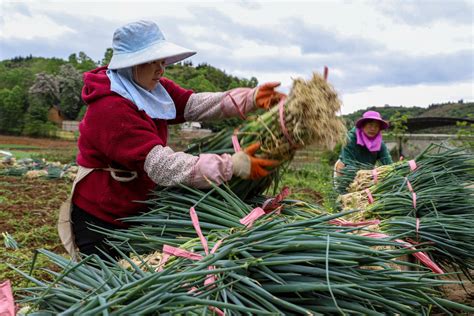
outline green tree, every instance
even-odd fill
[[[49,106],[45,105],[44,100],[39,95],[32,94],[28,96],[29,100],[30,107],[29,107],[25,117],[25,123],[23,131],[23,134],[30,136],[49,136],[50,132],[58,128],[54,124],[48,121],[48,114]]]
[[[78,58],[80,66],[79,65],[79,70],[82,72],[88,71],[93,69],[97,67],[97,66],[96,62],[91,59],[88,55],[81,51],[80,53],[79,51],[79,58]]]
[[[49,107],[50,106],[59,104],[60,97],[60,93],[59,82],[56,76],[45,73],[38,73],[36,77],[34,84],[30,88],[28,92],[30,96],[31,95],[35,96],[36,100],[40,100],[43,104]]]
[[[456,134],[457,138],[461,141],[461,145],[471,150],[472,151],[474,151],[474,124],[464,121],[462,122],[456,122],[456,126],[459,127],[459,128]],[[474,119],[474,114],[468,114],[468,118],[470,119]]]
[[[12,134],[20,134],[23,128],[24,122],[24,118],[25,108],[27,105],[26,95],[23,89],[16,85],[13,89],[2,89],[0,92],[0,131],[5,133]]]
[[[390,118],[390,123],[392,127],[391,135],[392,134],[397,139],[398,157],[402,156],[403,154],[403,145],[406,141],[406,137],[404,136],[408,129],[406,123],[407,125],[408,116],[404,114],[401,114],[400,111],[396,111]]]
[[[74,66],[75,67],[76,67],[78,63],[77,56],[74,52],[73,54],[70,54],[68,58],[68,63]]]
[[[83,118],[87,110],[87,106],[85,105],[83,105],[80,110],[79,113],[76,118],[77,121],[81,121]]]
[[[82,81],[82,77],[81,73],[77,70],[70,64],[62,65],[57,79],[59,87],[59,106],[62,112],[68,119],[72,120],[76,118],[83,104],[81,99]]]
[[[104,57],[101,62],[101,66],[105,66],[109,64],[113,54],[113,49],[111,48],[107,48],[104,54]]]
[[[206,79],[206,77],[202,74],[198,75],[198,76],[193,78],[188,81],[188,86],[192,87],[192,89],[196,92],[214,92],[219,91],[219,89],[213,85],[213,83]]]

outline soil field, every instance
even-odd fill
[[[39,147],[45,149],[52,149],[71,148],[75,148],[76,144],[76,141],[71,141],[56,139],[32,138],[28,137],[8,136],[4,135],[0,135],[0,144],[24,145],[29,146]]]

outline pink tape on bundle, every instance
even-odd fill
[[[372,169],[372,174],[375,185],[378,181],[378,174],[377,169]]]
[[[290,191],[289,187],[286,186],[281,190],[282,191],[273,198],[270,198],[265,201],[262,206],[262,208],[266,211],[270,211],[280,207],[280,202],[284,200],[290,193],[291,195],[291,189]]]
[[[157,269],[155,271],[159,272],[163,270],[166,263],[171,255],[168,253],[163,253],[161,258],[160,259]]]
[[[412,192],[413,192],[413,189],[411,184],[407,177],[405,177],[407,186],[409,191]]]
[[[255,208],[247,215],[240,220],[240,223],[244,225],[248,228],[251,228],[256,220],[262,216],[265,215],[265,212],[262,208],[258,207],[256,208]]]
[[[417,203],[417,196],[415,192],[412,192],[412,200],[413,208],[416,209]]]
[[[0,283],[0,315],[13,316],[15,315],[15,307],[10,280],[7,280],[2,283]]]
[[[206,280],[205,278],[204,285],[206,286],[215,282],[216,280],[216,276],[213,274],[209,274],[211,275],[207,275]],[[215,244],[211,250],[211,254],[215,253],[215,251],[219,248],[222,243],[223,240],[221,239]],[[210,266],[209,265],[208,270],[212,270],[215,269],[215,266]]]
[[[411,171],[413,171],[417,169],[417,165],[415,161],[416,160],[409,160],[408,163]]]
[[[443,274],[445,272],[434,262],[423,252],[417,252],[412,254],[414,256],[427,267],[432,271],[439,274]],[[366,233],[361,235],[364,236],[379,239],[385,238],[389,238],[391,236],[381,233]],[[395,239],[396,242],[400,243],[404,247],[411,250],[415,250],[417,249],[413,247],[413,245],[407,242],[400,239]]]
[[[282,132],[292,148],[295,148],[296,146],[294,142],[290,136],[286,127],[284,117],[284,104],[286,100],[286,97],[282,97],[279,102],[278,104],[279,108],[279,119],[280,125]]]
[[[416,236],[418,242],[419,240],[419,236],[420,222],[420,218],[417,217],[416,220]]]
[[[374,199],[369,189],[365,189],[366,194],[367,193],[369,204],[372,204],[374,201]]]
[[[192,260],[200,260],[203,258],[202,255],[191,252],[184,249],[182,249],[167,245],[163,245],[163,253],[166,253],[170,255],[175,255],[173,256],[185,258]]]
[[[355,227],[372,225],[376,225],[380,224],[380,220],[371,220],[367,221],[353,222],[338,218],[330,221],[328,222],[331,224],[339,226]]]
[[[234,134],[231,139],[232,139],[233,149],[234,147],[234,152],[236,152],[236,153],[241,151],[241,148],[237,135]]]
[[[209,256],[209,251],[208,244],[206,239],[202,233],[199,222],[197,214],[193,206],[190,209],[190,214],[192,221],[194,227],[198,235],[202,245],[207,256],[208,254]],[[204,283],[204,285],[206,285],[214,283],[216,279],[215,275],[208,275]],[[214,246],[211,251],[211,254],[215,252],[219,247],[222,243],[222,240],[219,240]],[[215,267],[212,266],[208,267],[209,270],[213,270],[214,268]]]
[[[218,308],[214,306],[208,306],[209,310],[215,313],[219,316],[225,316],[225,313],[221,310]]]
[[[193,206],[190,209],[190,214],[193,225],[200,240],[206,254],[207,255],[209,255],[209,251],[208,244],[206,239],[203,235],[201,230],[197,214]]]

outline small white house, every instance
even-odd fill
[[[65,131],[75,132],[79,130],[79,121],[68,121],[64,120],[63,122],[62,120],[62,130]]]
[[[182,124],[181,125],[181,129],[184,130],[196,130],[201,129],[201,124],[198,122],[186,122]]]

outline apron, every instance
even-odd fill
[[[79,250],[75,243],[75,237],[73,231],[71,219],[72,203],[72,199],[77,183],[78,183],[94,170],[102,170],[109,171],[112,178],[117,181],[122,182],[128,182],[134,180],[138,176],[137,172],[117,169],[109,167],[110,168],[89,168],[78,166],[78,172],[72,186],[71,192],[66,201],[61,206],[59,211],[58,226],[58,233],[62,243],[66,250],[74,261],[78,261],[80,259]],[[121,177],[116,174],[116,172],[132,173],[130,177]]]

